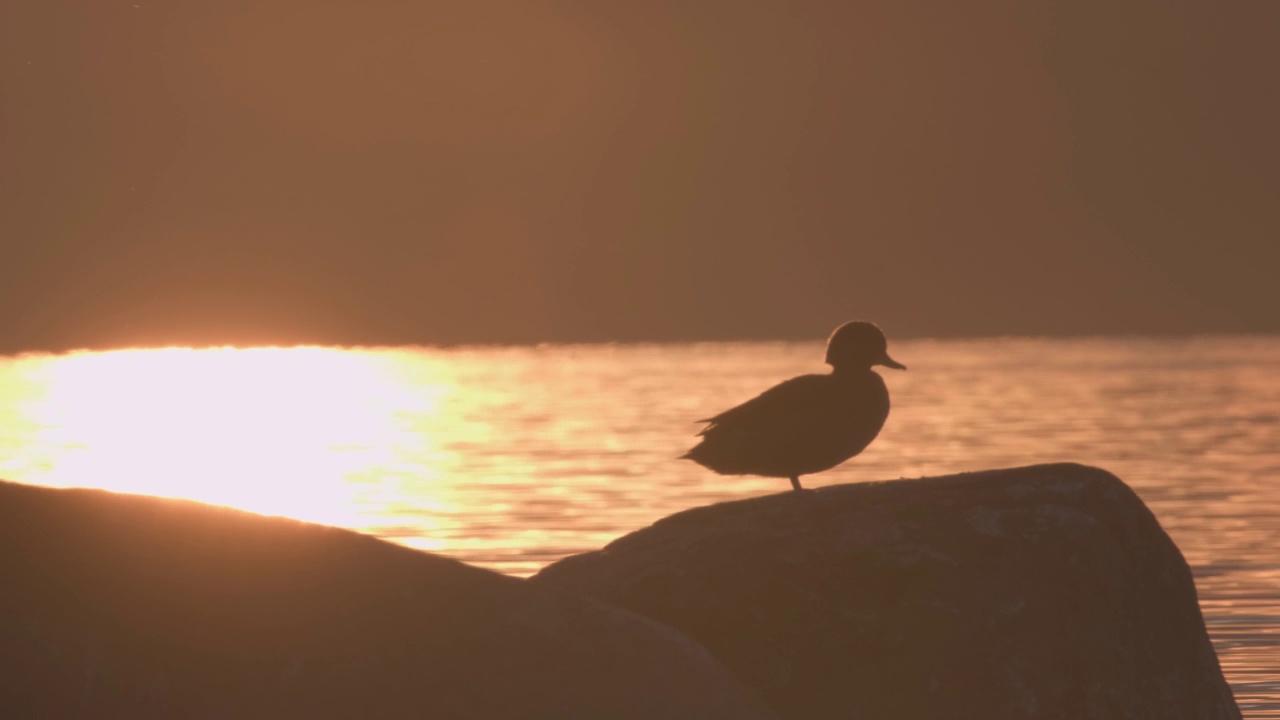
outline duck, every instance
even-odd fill
[[[849,321],[836,328],[828,339],[824,361],[832,367],[828,374],[808,374],[791,378],[734,407],[698,422],[705,423],[699,443],[682,456],[722,475],[755,475],[789,479],[793,490],[802,491],[800,477],[828,470],[859,454],[877,437],[889,414],[890,400],[886,384],[873,367],[877,365],[905,371],[906,366],[892,359],[887,352],[887,339],[879,327],[869,321]]]

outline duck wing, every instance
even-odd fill
[[[709,424],[698,435],[706,436],[710,433],[768,433],[775,428],[783,431],[796,426],[796,419],[811,414],[815,406],[820,406],[828,402],[830,376],[812,374],[795,377],[770,388],[754,398],[710,418],[698,420]]]
[[[705,420],[709,424],[699,434],[702,440],[683,456],[722,474],[751,474],[779,477],[793,477],[829,469],[858,453],[876,436],[888,413],[888,395],[878,375],[868,372],[865,378],[837,378],[831,375],[805,375],[786,381],[739,405]]]

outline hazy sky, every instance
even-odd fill
[[[474,0],[443,2],[0,0],[0,345],[5,349],[216,343],[398,343],[821,337],[846,318],[875,319],[893,336],[1278,331],[1280,322],[1280,3],[1259,1],[977,0],[971,2]]]

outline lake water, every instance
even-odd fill
[[[786,490],[787,480],[719,476],[677,457],[692,444],[697,419],[716,413],[791,375],[824,371],[820,342],[433,349],[415,348],[165,349],[0,358],[0,478],[56,486],[86,486],[190,498],[343,526],[522,576],[565,555],[591,549],[671,513],[696,505]],[[895,406],[879,439],[863,455],[825,474],[804,478],[807,486],[920,476],[1058,461],[1074,461],[1107,468],[1131,484],[1153,510],[1193,567],[1210,633],[1246,717],[1280,716],[1280,336],[1180,339],[895,341],[890,350],[910,371],[883,370]]]

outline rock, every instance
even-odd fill
[[[699,640],[785,718],[1240,718],[1206,633],[1189,567],[1149,510],[1124,483],[1102,470],[1062,463],[917,480],[837,486],[729,502],[679,513],[594,551],[554,563],[532,581],[588,594],[669,624]]]
[[[675,631],[616,608],[350,532],[185,502],[81,490],[55,490],[0,483],[0,707],[5,718],[740,718],[772,718],[703,648]]]

